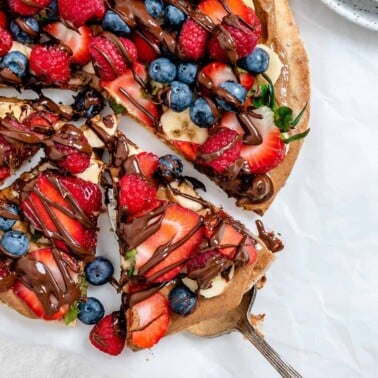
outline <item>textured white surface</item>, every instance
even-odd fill
[[[377,143],[378,133],[376,90],[378,74],[377,34],[347,22],[321,3],[313,0],[291,0],[292,5],[310,56],[313,85],[311,131],[291,178],[264,219],[265,223],[282,234],[287,246],[270,271],[266,287],[258,295],[254,311],[267,313],[264,330],[267,340],[306,377],[363,378],[378,377],[378,330],[376,325],[378,316],[378,235],[378,203],[377,199],[378,163]],[[234,334],[215,339],[203,339],[184,334],[163,339],[153,350],[134,353],[128,351],[115,358],[96,352],[87,341],[88,328],[80,324],[74,329],[48,325],[37,321],[30,321],[3,307],[0,310],[0,377],[94,377],[103,376],[129,378],[152,376],[156,378],[229,378],[274,377],[278,376],[253,347],[239,335]],[[208,190],[206,196],[252,227],[254,215],[236,209],[223,194],[205,179]],[[123,122],[128,135],[145,148],[153,148],[160,154],[168,149],[149,137],[139,128],[129,122]],[[91,289],[91,294],[100,297],[109,312],[117,308],[117,298],[110,287]],[[110,234],[102,234],[99,247],[100,253],[117,254]],[[196,175],[192,169],[186,169],[187,174]],[[11,338],[25,344],[14,344]]]

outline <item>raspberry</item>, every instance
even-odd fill
[[[199,149],[199,156],[197,162],[203,165],[211,166],[216,172],[222,172],[226,170],[240,155],[241,148],[243,143],[239,138],[239,134],[235,131],[230,129],[221,128],[214,134],[210,136],[207,140]],[[217,153],[218,151],[222,151],[221,155],[209,161],[206,159],[202,159],[202,155]]]
[[[90,156],[83,152],[81,152],[76,149],[72,147],[57,143],[55,145],[56,149],[65,155],[63,159],[58,162],[58,165],[62,168],[68,171],[72,174],[82,173],[86,169],[88,168],[90,161]]]
[[[96,20],[101,20],[104,16],[106,9],[103,0],[61,0],[58,1],[59,13],[62,18],[67,21],[72,22],[75,27],[79,27],[86,23],[87,21],[95,19]]]
[[[7,28],[8,24],[7,16],[5,12],[1,10],[0,11],[0,27],[4,28],[5,29]]]
[[[144,179],[135,174],[128,174],[123,177],[120,181],[120,206],[125,208],[132,215],[133,215],[146,209],[153,207],[156,200],[156,189],[152,186]]]
[[[137,61],[138,57],[138,52],[136,47],[134,43],[130,40],[126,38],[121,37],[120,39],[122,42],[127,52],[129,57],[130,57],[132,62],[133,62]]]
[[[12,11],[20,15],[27,16],[33,15],[50,4],[52,0],[33,0],[32,3],[38,6],[33,6],[29,5],[23,0],[8,0],[9,6]]]
[[[43,81],[48,83],[57,82],[66,83],[70,78],[71,73],[70,68],[70,56],[67,52],[56,46],[48,46],[36,45],[32,50],[30,57],[30,68],[35,74],[38,77]]]
[[[179,50],[183,58],[190,60],[198,60],[203,57],[205,53],[207,45],[208,36],[208,32],[204,29],[192,19],[187,19],[183,25],[180,32],[178,44],[179,46]]]
[[[215,261],[220,261],[224,259],[225,259],[221,253],[215,250],[211,250],[209,251],[197,254],[191,257],[188,261],[186,266],[187,268],[187,272],[190,276],[190,273],[197,270],[202,269],[206,266],[207,262],[211,259]]]
[[[104,37],[98,36],[93,39],[90,45],[90,52],[92,57],[95,61],[96,70],[103,81],[112,81],[126,71],[127,67],[126,61],[117,47],[111,41]],[[125,38],[121,38],[121,40],[132,59],[137,58],[137,51],[135,45],[129,40]],[[109,60],[111,60],[113,64],[109,64]]]
[[[0,57],[5,56],[11,48],[13,43],[12,36],[6,29],[0,26]]]
[[[227,25],[227,21],[223,21],[221,25],[229,32],[235,42],[237,54],[238,54],[239,58],[243,58],[252,52],[256,45],[258,41],[261,34],[261,24],[260,29],[252,30],[245,25],[240,20],[238,27],[228,24]],[[223,62],[227,62],[228,58],[226,54],[220,45],[216,37],[212,36],[209,42],[208,48],[210,57],[214,60],[222,61]]]
[[[155,154],[148,152],[142,152],[137,155],[137,158],[139,166],[142,171],[143,175],[148,176],[152,176],[155,172],[157,169],[159,160],[157,156]]]

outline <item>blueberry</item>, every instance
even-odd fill
[[[10,69],[16,76],[21,77],[25,76],[27,71],[28,65],[28,60],[26,56],[20,52],[16,51],[13,51],[6,54],[0,64],[0,69],[6,68]]]
[[[193,122],[200,127],[205,128],[210,128],[215,121],[215,117],[210,106],[207,101],[203,98],[199,96],[192,104],[190,108],[190,117]]]
[[[246,89],[240,84],[234,81],[230,80],[220,83],[220,87],[227,91],[228,92],[234,97],[240,101],[240,103],[244,103],[245,99],[246,99],[247,93]],[[237,107],[235,107],[232,103],[222,100],[219,98],[215,98],[217,104],[225,110],[228,111],[237,111]]]
[[[24,43],[33,43],[36,38],[38,37],[39,33],[39,25],[36,19],[32,17],[28,17],[26,18],[20,18],[15,20],[10,23],[10,30],[15,39],[19,42]],[[24,31],[19,25],[19,23],[23,23],[26,29],[31,31],[29,32]]]
[[[6,232],[2,237],[0,244],[8,254],[15,257],[19,257],[25,255],[28,251],[30,242],[24,232],[11,230]]]
[[[160,156],[158,164],[158,168],[156,172],[157,176],[163,180],[163,181],[168,183],[182,176],[183,169],[183,165],[181,160],[177,156],[170,154],[166,154],[168,155]]]
[[[93,297],[88,297],[86,301],[79,304],[79,311],[78,316],[79,320],[85,324],[92,325],[97,323],[103,318],[104,314],[104,307],[100,301]]]
[[[151,62],[149,66],[148,72],[151,79],[161,83],[168,83],[174,80],[176,73],[176,67],[169,59],[165,58],[159,58]]]
[[[96,286],[105,284],[110,280],[114,273],[114,269],[111,262],[105,258],[101,257],[96,257],[95,260],[87,264],[85,268],[85,273],[87,281]]]
[[[192,101],[192,91],[187,84],[182,83],[178,81],[172,81],[170,91],[168,91],[165,100],[166,105],[170,107],[173,110],[177,112],[181,112],[185,110],[185,109],[189,107]]]
[[[197,297],[195,293],[194,293],[184,285],[180,285],[173,288],[169,294],[168,298],[169,300],[171,310],[175,313],[184,317],[188,315],[194,311],[196,307],[197,303]]]
[[[57,0],[52,0],[47,7],[44,8],[40,10],[40,11],[36,17],[43,22],[50,21],[55,21],[59,19],[58,13],[58,9]]]
[[[269,66],[270,58],[269,54],[263,49],[257,47],[247,56],[239,60],[238,64],[242,68],[254,74],[259,74],[263,73],[267,70]]]
[[[165,9],[164,14],[166,22],[172,26],[179,26],[185,21],[186,17],[184,13],[176,7],[172,5],[168,5]]]
[[[72,106],[74,110],[74,117],[77,118],[83,117],[90,118],[100,113],[105,106],[103,97],[100,93],[95,90],[91,88],[85,88],[78,93],[74,98],[75,100]]]
[[[147,11],[151,16],[155,18],[159,17],[163,10],[164,6],[163,2],[160,0],[145,0],[144,3]]]
[[[181,63],[178,65],[177,72],[177,79],[180,81],[189,85],[194,83],[196,81],[197,69],[197,65],[192,63]]]
[[[103,29],[110,31],[116,34],[121,36],[129,34],[131,31],[129,27],[116,12],[109,10],[108,10],[105,15],[102,21],[102,25]]]
[[[3,218],[5,217],[0,217],[0,230],[5,231],[7,231],[11,229],[16,222],[17,221],[13,219]],[[4,207],[4,211],[5,210],[16,215],[18,215],[18,209],[16,205],[12,203],[6,203]]]

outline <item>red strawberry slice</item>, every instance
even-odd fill
[[[240,81],[241,85],[243,85],[247,91],[251,90],[251,89],[253,86],[255,79],[255,78],[252,74],[247,72],[242,72],[244,73],[240,73]]]
[[[69,308],[69,303],[63,305],[58,308],[56,312],[51,315],[46,314],[46,312],[37,294],[26,286],[21,281],[17,280],[13,286],[13,291],[30,309],[38,317],[48,320],[56,320],[62,318]],[[52,278],[60,288],[64,291],[66,290],[65,284],[61,273],[59,269],[51,249],[45,248],[31,252],[30,254],[33,259],[41,263],[41,265],[39,269],[48,271]],[[70,271],[71,279],[77,280],[77,274]],[[34,277],[30,276],[28,279],[32,285]],[[23,260],[20,259],[17,264]],[[67,255],[66,258],[70,258]],[[17,265],[16,266],[16,272],[17,270]]]
[[[128,309],[126,313],[127,325],[127,340],[129,345],[134,348],[150,348],[154,345],[167,333],[170,321],[170,316],[169,303],[166,297],[158,292]]]
[[[92,36],[91,30],[88,26],[84,25],[75,30],[71,28],[66,27],[63,23],[59,22],[54,22],[45,26],[44,29],[45,31],[66,46],[72,51],[71,62],[77,64],[84,65],[89,62],[91,57],[89,50],[89,46]]]
[[[142,152],[137,155],[138,164],[144,176],[152,176],[156,170],[158,166],[158,162],[159,160],[158,156],[152,153],[148,152]]]
[[[170,143],[179,151],[189,160],[193,161],[196,157],[198,149],[200,145],[196,143],[185,141],[171,140]]]
[[[161,282],[168,281],[175,277],[181,270],[186,259],[194,253],[197,252],[203,236],[203,227],[199,225],[201,221],[199,215],[192,211],[175,204],[170,204],[167,208],[162,220],[161,225],[157,232],[150,237],[137,247],[136,264],[139,269],[139,273],[150,279],[154,282]],[[182,243],[178,245],[159,263],[155,265],[151,263],[151,258],[157,249],[162,246],[171,246],[182,241]],[[172,266],[172,270],[168,268]],[[164,272],[167,268],[169,270]]]
[[[147,73],[144,65],[135,62],[133,69],[134,70],[128,69],[120,76],[114,80],[109,82],[102,82],[102,85],[107,92],[115,99],[117,103],[122,104],[126,109],[128,114],[143,124],[153,127],[159,121],[159,111],[157,106],[146,95],[143,88],[136,82],[133,71],[143,80],[147,80]]]
[[[8,25],[8,21],[6,13],[2,10],[0,10],[0,27],[4,28],[5,29],[6,29]]]
[[[212,62],[205,66],[200,72],[212,81],[213,86],[218,86],[226,81],[238,81],[231,67],[225,63],[217,62]]]
[[[33,131],[39,133],[46,134],[52,131],[55,125],[59,120],[59,116],[53,113],[46,111],[40,111],[36,112],[32,112],[24,121],[23,124]]]
[[[143,32],[143,36],[137,33],[133,34],[132,38],[131,38],[135,45],[138,53],[138,58],[141,62],[145,63],[149,63],[155,59],[158,58],[159,54],[152,46],[156,46],[158,48],[160,43],[157,38],[148,32]]]
[[[0,184],[7,178],[11,175],[11,172],[9,167],[7,166],[0,166]]]
[[[235,131],[239,134],[243,134],[245,133],[243,128],[240,124],[237,118],[237,116],[235,112],[224,112],[220,121],[220,125],[227,128]]]
[[[269,171],[275,167],[284,159],[286,152],[286,147],[281,138],[280,130],[274,125],[273,113],[269,108],[264,107],[255,111],[262,115],[263,119],[255,119],[254,123],[258,130],[263,140],[261,144],[255,146],[247,145],[243,145],[240,155],[248,162],[252,173],[257,174],[262,174]]]
[[[45,233],[56,241],[57,246],[66,249],[68,247],[79,255],[85,257],[94,255],[96,247],[96,230],[93,224],[89,224],[83,219],[82,223],[69,214],[77,214],[79,209],[85,214],[84,210],[93,199],[92,195],[75,198],[75,193],[71,193],[75,201],[74,203],[70,202],[65,194],[65,191],[70,192],[69,188],[65,187],[62,177],[48,173],[43,173],[32,183],[34,184],[33,191],[29,192],[24,191],[21,196],[21,207],[25,215],[30,221],[35,228]],[[77,178],[71,178],[71,180],[77,180],[77,185],[85,184],[85,186],[96,185]],[[62,194],[58,189],[58,187],[62,188]],[[41,195],[36,194],[37,190]],[[32,190],[29,186],[27,190]],[[79,203],[80,199],[83,203]],[[57,186],[54,183],[56,180]]]
[[[97,323],[92,329],[89,336],[89,339],[93,346],[105,353],[115,356],[120,354],[124,348],[125,344],[125,336],[121,330],[119,330],[119,312],[115,312],[106,316]]]

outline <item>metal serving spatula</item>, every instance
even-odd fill
[[[238,331],[254,345],[283,378],[300,378],[302,377],[297,371],[281,358],[277,352],[263,339],[251,323],[250,318],[251,311],[257,292],[256,285],[252,289],[245,294],[242,301],[239,306],[232,310],[222,317],[210,319],[199,323],[188,330],[190,332],[199,336],[208,337],[217,337],[234,331]]]

